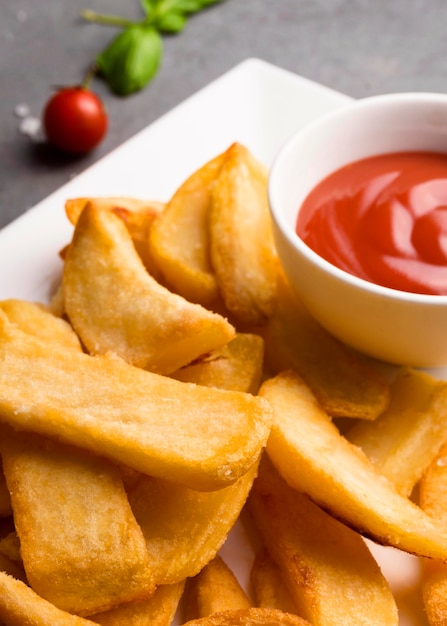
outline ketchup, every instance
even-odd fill
[[[403,152],[375,156],[352,163],[332,173],[312,190],[300,209],[297,221],[297,233],[310,248],[335,266],[369,282],[399,290],[423,294],[447,295],[447,154],[427,152]]]

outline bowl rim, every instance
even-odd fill
[[[278,197],[278,184],[277,180],[280,175],[282,163],[294,149],[295,143],[311,134],[321,126],[330,124],[342,117],[346,117],[353,110],[369,109],[377,104],[397,104],[401,103],[430,104],[436,103],[445,105],[447,114],[447,94],[432,92],[398,92],[369,96],[350,102],[331,112],[324,114],[296,131],[284,142],[275,155],[269,172],[268,183],[268,196],[270,213],[277,228],[287,240],[290,245],[295,248],[312,263],[320,269],[339,281],[374,295],[421,305],[425,304],[436,308],[447,305],[447,295],[429,294],[421,294],[383,286],[356,276],[336,266],[322,257],[306,244],[287,220]]]

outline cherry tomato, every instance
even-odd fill
[[[100,98],[87,88],[80,86],[63,88],[54,94],[47,103],[43,114],[43,123],[48,142],[63,151],[74,154],[84,154],[93,149],[102,139],[107,131],[108,119],[106,111]]]

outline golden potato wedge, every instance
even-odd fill
[[[81,197],[67,200],[65,204],[66,215],[72,224],[76,225],[80,215],[87,204],[91,204],[101,210],[111,211],[121,218],[128,230],[137,251],[147,270],[158,280],[160,276],[158,268],[154,265],[152,257],[149,253],[149,233],[155,216],[163,210],[164,204],[159,202],[130,197]]]
[[[315,626],[343,626],[363,624],[396,626],[398,622],[398,612],[392,593],[376,562],[361,536],[323,511],[305,495],[288,486],[273,466],[268,457],[263,457],[248,503],[249,511],[261,533],[269,553],[279,567],[298,612]]]
[[[447,383],[421,371],[405,368],[400,370],[391,387],[391,401],[387,410],[374,421],[360,421],[344,434],[351,443],[361,448],[369,458],[394,484],[403,495],[410,496],[414,487],[439,451],[442,445],[447,439],[446,417],[447,413]]]
[[[94,622],[68,613],[59,609],[46,600],[42,598],[26,584],[3,571],[0,571],[0,619],[8,626],[94,626]]]
[[[447,522],[447,445],[444,444],[436,457],[429,466],[420,483],[419,490],[420,506],[430,515],[440,521],[444,526]],[[426,560],[424,564],[422,579],[422,593],[424,605],[430,626],[444,626],[447,622],[447,564],[439,560]]]
[[[291,613],[286,613],[276,609],[252,607],[248,609],[230,610],[186,622],[183,626],[310,626],[309,622]]]
[[[178,188],[162,213],[155,219],[150,232],[150,252],[153,257],[154,263],[158,266],[171,289],[188,300],[207,306],[212,306],[218,299],[219,294],[216,279],[210,261],[208,222],[211,188],[224,160],[224,154],[220,154],[205,164],[196,171]]]
[[[231,610],[247,609],[252,606],[251,602],[232,571],[219,555],[213,559],[193,578],[188,581],[186,593],[186,619],[190,620],[208,616],[216,613]]]
[[[207,352],[226,344],[235,334],[234,328],[221,316],[189,302],[164,288],[148,274],[136,252],[125,226],[117,216],[110,212],[97,210],[89,204],[81,213],[65,262],[63,276],[64,306],[71,323],[87,349],[92,354],[115,353],[133,365],[164,374],[169,374]]]
[[[261,386],[260,395],[269,401],[273,409],[273,424],[267,446],[267,453],[285,480],[292,486],[308,495],[322,507],[354,529],[380,543],[393,546],[414,554],[447,560],[447,534],[445,527],[399,493],[394,486],[365,455],[362,451],[344,438],[321,407],[307,385],[296,373],[289,371],[267,381]]]
[[[83,210],[88,204],[92,204],[101,210],[116,211],[120,212],[122,210],[135,215],[151,213],[154,217],[163,209],[164,204],[160,202],[132,197],[116,196],[100,196],[96,197],[77,197],[66,200],[65,205],[65,212],[71,224],[76,225]]]
[[[22,564],[9,558],[4,554],[0,551],[0,572],[3,572],[19,580],[26,582],[26,576]]]
[[[297,608],[287,588],[281,569],[271,557],[265,547],[261,547],[257,552],[254,559],[250,574],[250,581],[253,592],[255,606],[273,608],[292,613],[297,613]]]
[[[184,589],[184,581],[171,585],[162,585],[158,587],[152,597],[144,601],[128,603],[120,606],[107,612],[88,616],[92,621],[103,626],[171,626],[180,600]]]
[[[116,207],[111,211],[122,220],[126,227],[130,235],[135,248],[139,256],[147,270],[158,282],[161,278],[161,274],[158,268],[154,263],[149,247],[149,235],[155,217],[159,211],[152,208],[148,208],[144,211],[131,211],[124,208]]]
[[[327,413],[333,417],[349,417],[373,420],[384,411],[389,402],[389,384],[374,370],[366,365],[351,351],[331,336],[311,318],[286,281],[282,273],[278,285],[277,299],[274,311],[262,331],[265,343],[265,353],[266,365],[273,376],[284,369],[293,369],[300,374],[312,390]]]
[[[60,318],[64,317],[65,313],[63,299],[63,294],[62,281],[56,285],[56,286],[52,294],[51,293],[50,301],[47,306],[50,313],[51,313],[55,316]]]
[[[18,537],[17,532],[14,530],[0,539],[0,554],[2,554],[10,560],[18,563],[22,563],[20,548],[20,541]]]
[[[140,476],[138,481],[128,488],[128,496],[132,509],[145,537],[147,549],[157,584],[171,584],[196,575],[218,552],[236,521],[250,491],[257,469],[257,464],[233,485],[213,492],[201,492],[148,476]]]
[[[178,482],[194,489],[214,490],[232,484],[252,467],[259,457],[269,434],[272,410],[265,400],[245,393],[222,390],[181,382],[136,368],[115,357],[95,357],[54,344],[49,351],[47,343],[21,331],[10,323],[0,310],[0,420],[15,427],[55,437],[62,441],[83,447],[147,474]]]
[[[102,458],[32,433],[19,433],[3,427],[0,445],[3,459],[5,475],[11,495],[15,525],[20,541],[20,550],[28,581],[36,593],[61,609],[75,614],[84,615],[109,609],[121,603],[150,597],[155,589],[144,538],[129,505],[118,468]]]
[[[263,339],[258,335],[247,333],[237,333],[235,337],[224,347],[214,350],[193,362],[174,372],[171,377],[184,382],[191,382],[208,386],[241,391],[256,394],[259,388],[262,376],[263,366]]]
[[[16,324],[19,329],[43,340],[53,343],[57,343],[69,349],[73,349],[81,351],[82,347],[78,337],[69,323],[53,314],[48,307],[42,304],[18,299],[9,299],[0,301],[0,309],[4,312],[11,323]]]
[[[251,153],[245,146],[235,143],[226,152],[224,161],[218,173],[211,191],[211,202],[209,212],[210,251],[212,263],[221,295],[228,310],[241,322],[258,325],[265,322],[272,312],[276,293],[278,262],[275,248],[267,195],[267,170]]]

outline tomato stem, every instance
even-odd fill
[[[95,75],[99,72],[99,68],[96,62],[89,67],[89,68],[84,76],[83,80],[81,82],[81,87],[85,89],[89,89],[90,88],[90,84]]]
[[[81,15],[85,20],[96,23],[114,26],[125,28],[133,25],[135,23],[130,20],[125,19],[118,16],[101,14],[95,12],[88,9],[81,11]]]

